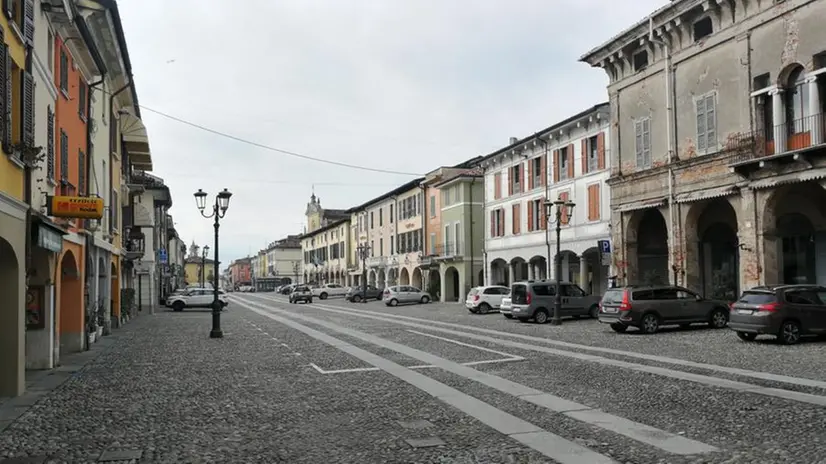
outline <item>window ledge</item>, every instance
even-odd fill
[[[17,156],[13,154],[8,156],[11,162],[19,168],[21,169],[25,169],[25,166],[18,156]]]
[[[25,43],[25,39],[21,31],[18,26],[13,20],[8,20],[9,24],[14,34],[20,42],[21,45]]]
[[[59,90],[66,100],[69,100],[70,98],[69,93],[68,95],[68,90],[64,89],[61,87],[60,86]]]

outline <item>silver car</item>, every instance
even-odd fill
[[[382,301],[388,306],[396,306],[400,303],[420,303],[425,304],[430,302],[431,298],[429,294],[415,287],[402,285],[398,286],[387,287],[383,292]]]

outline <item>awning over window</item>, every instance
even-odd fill
[[[729,196],[737,192],[738,188],[733,185],[728,186],[705,189],[682,193],[675,195],[675,203],[687,203],[711,199]]]
[[[809,181],[822,179],[826,178],[826,168],[814,168],[808,170],[770,177],[755,181],[749,184],[749,188],[754,189],[763,189],[775,187],[788,184],[805,182]]]
[[[614,211],[619,212],[628,212],[647,209],[651,208],[655,208],[661,206],[665,204],[666,199],[664,196],[659,198],[645,200],[618,205],[613,208]]]
[[[123,114],[120,119],[120,126],[126,150],[129,154],[130,159],[135,168],[145,171],[152,171],[152,161],[147,132],[144,124],[141,119],[131,114]]]

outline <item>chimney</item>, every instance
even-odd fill
[[[518,138],[516,137],[510,137],[509,140],[509,145],[512,145],[517,143],[518,142]]]

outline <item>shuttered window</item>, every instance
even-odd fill
[[[79,92],[78,101],[78,113],[81,119],[85,121],[87,118],[87,93],[88,89],[87,85],[82,78],[79,78],[78,87]]]
[[[635,140],[636,162],[637,168],[650,168],[652,164],[651,155],[650,121],[650,118],[644,118],[635,121]]]
[[[79,149],[78,152],[78,195],[82,196],[86,194],[86,156],[84,152]]]
[[[13,129],[12,122],[13,100],[12,84],[13,80],[12,71],[13,70],[11,54],[7,45],[3,45],[4,51],[3,61],[0,65],[3,69],[3,74],[0,80],[0,85],[3,85],[3,99],[5,103],[3,110],[3,133],[2,142],[3,150],[9,154],[13,154],[13,144],[12,133]]]
[[[55,180],[55,149],[54,122],[55,115],[50,105],[47,108],[47,145],[46,149],[47,165],[47,178],[53,181]]]
[[[24,0],[23,36],[27,44],[31,46],[34,44],[35,24],[34,18],[35,14],[35,9],[34,0]]]
[[[59,71],[59,88],[68,95],[68,76],[69,68],[68,57],[65,51],[61,48],[60,52]]]
[[[34,79],[32,73],[23,71],[22,75],[23,79],[22,92],[22,140],[29,146],[34,146],[35,107],[34,106]]]
[[[69,179],[68,173],[69,169],[68,146],[68,136],[65,131],[61,128],[60,135],[60,180],[64,183],[68,183]]]
[[[588,221],[596,221],[600,220],[601,213],[600,211],[601,207],[600,202],[600,184],[593,184],[588,186]]]
[[[9,52],[8,46],[3,43],[4,37],[4,32],[0,28],[0,141],[2,144],[2,148],[5,153],[11,153],[10,133],[6,134],[7,105],[11,106],[11,101],[7,100],[4,85],[7,80],[7,69],[5,65]],[[9,139],[7,144],[7,135]]]
[[[711,94],[699,97],[695,100],[697,123],[697,151],[703,153],[716,150],[717,146],[716,125],[716,104],[714,94]]]

